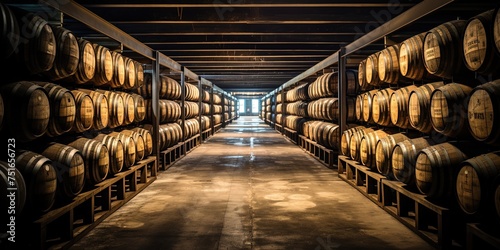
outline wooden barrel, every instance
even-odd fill
[[[102,143],[98,141],[91,139],[83,138],[79,138],[67,145],[77,149],[81,152],[85,162],[85,178],[87,184],[92,185],[102,182],[107,176],[109,171],[109,163],[110,161],[107,147]]]
[[[420,33],[402,42],[399,51],[399,67],[401,75],[409,79],[419,81],[425,78],[430,77],[424,65],[423,50],[424,39],[426,33]]]
[[[0,59],[4,60],[10,57],[18,48],[20,37],[20,32],[18,23],[14,13],[10,10],[8,6],[0,2],[0,15],[3,21],[0,27],[0,49]]]
[[[125,82],[123,86],[124,89],[133,89],[136,85],[137,80],[136,75],[135,62],[131,58],[125,57],[124,56],[125,72]]]
[[[160,83],[159,88],[160,94],[160,98],[164,99],[175,100],[176,100],[180,99],[181,95],[181,87],[179,83],[175,80],[169,77],[161,75],[160,78]]]
[[[399,127],[404,129],[411,128],[409,117],[409,101],[410,93],[414,90],[418,88],[414,84],[406,87],[401,88],[392,93],[390,100],[390,117],[392,124]]]
[[[500,55],[500,12],[499,10],[500,8],[497,8],[495,12],[495,14],[493,22],[493,37],[495,44],[496,51],[497,55]]]
[[[75,90],[71,91],[75,98],[76,113],[76,117],[74,125],[73,130],[79,133],[89,130],[92,126],[94,121],[94,104],[91,97],[87,94],[81,91]]]
[[[113,88],[119,88],[123,86],[125,82],[125,65],[123,57],[120,53],[113,51],[111,51],[112,62],[113,66],[113,76],[111,80],[106,84]]]
[[[493,74],[498,75],[500,57],[495,51],[495,44],[493,32],[493,23],[495,10],[493,9],[469,19],[466,26],[463,39],[463,51],[465,64],[468,69],[484,75]]]
[[[5,120],[12,136],[21,141],[28,141],[33,140],[45,134],[50,118],[50,103],[45,90],[41,87],[31,82],[22,81],[1,86],[2,95],[5,102]]]
[[[376,158],[375,160],[376,152],[376,145],[379,140],[380,139],[385,137],[391,134],[387,132],[382,130],[377,130],[370,133],[365,134],[361,140],[360,145],[360,160],[362,164],[372,169],[375,169],[376,165],[375,164]]]
[[[430,104],[431,121],[434,129],[439,132],[447,136],[452,137],[463,136],[468,133],[467,107],[469,95],[472,90],[472,88],[462,84],[453,83],[442,86],[434,91],[431,96],[431,106]]]
[[[94,78],[93,76],[92,82],[97,86],[101,86],[106,84],[113,79],[113,71],[114,69],[113,64],[113,60],[110,52],[108,48],[101,46],[97,44],[93,44],[93,46],[95,53],[96,64]]]
[[[321,138],[320,142],[322,142],[320,144],[325,146],[325,147],[333,149],[337,149],[339,148],[340,140],[339,136],[340,134],[340,129],[339,125],[331,123],[324,122],[323,121],[321,126],[320,131],[318,131],[319,136],[317,137]],[[304,122],[302,117],[298,119],[301,119],[303,123]]]
[[[428,72],[434,75],[450,79],[455,76],[467,71],[463,61],[462,40],[462,35],[465,30],[466,21],[462,20],[454,20],[438,26],[430,30],[425,36],[423,49],[424,53],[424,64]]]
[[[21,34],[24,46],[20,46],[22,59],[26,68],[30,74],[36,74],[48,71],[52,68],[55,59],[56,51],[56,40],[53,31],[48,22],[39,16],[31,13],[28,13],[22,16],[22,20],[19,22],[23,24]]]
[[[367,128],[363,126],[357,126],[346,130],[342,133],[340,146],[341,152],[342,154],[346,156],[350,156],[350,148],[349,143],[350,145],[350,140],[354,133],[356,133],[357,130],[362,130]]]
[[[490,216],[494,209],[494,204],[493,199],[495,194],[494,183],[496,177],[500,175],[500,153],[498,152],[481,155],[467,160],[461,163],[459,169],[456,184],[457,200],[463,212],[474,215],[483,215],[487,221],[488,220],[492,219]]]
[[[500,80],[494,80],[494,81],[481,85],[473,89],[471,93],[468,105],[468,121],[471,134],[476,140],[495,145],[500,143],[500,130],[498,129],[500,120]]]
[[[366,59],[365,70],[365,75],[367,83],[374,86],[379,86],[383,83],[379,77],[378,68],[378,56],[380,52],[378,52],[371,55]]]
[[[367,81],[366,76],[366,63],[367,59],[365,59],[361,61],[358,67],[358,83],[360,87],[361,90],[364,91],[368,90],[370,87],[370,86]]]
[[[71,91],[58,85],[52,83],[42,82],[37,82],[35,83],[42,87],[46,90],[49,99],[50,105],[50,115],[49,124],[47,128],[47,135],[52,136],[57,136],[67,132],[71,130],[75,122],[76,116],[76,106],[74,97]]]
[[[421,150],[432,145],[432,141],[428,139],[422,138],[416,138],[414,139],[406,140],[398,143],[394,146],[392,154],[392,171],[396,179],[406,184],[411,185],[415,185],[415,167],[417,155],[419,152]]]
[[[401,75],[399,64],[399,44],[396,44],[385,49],[381,51],[378,57],[378,74],[381,81],[390,84],[397,84],[401,82],[408,82],[410,80]]]
[[[374,95],[372,103],[372,118],[374,122],[382,126],[392,126],[391,117],[391,112],[390,107],[391,109],[390,101],[391,95],[395,92],[391,88],[387,88],[379,91]]]
[[[376,144],[375,149],[375,164],[377,169],[379,173],[383,174],[384,176],[393,177],[392,170],[392,154],[394,146],[398,143],[409,139],[405,134],[401,133],[396,134],[388,135],[379,139]]]
[[[374,129],[370,128],[366,128],[364,129],[360,129],[355,131],[353,135],[351,137],[349,142],[349,146],[351,159],[355,160],[356,161],[360,161],[360,151],[361,141],[364,135],[375,131]]]
[[[52,68],[46,73],[52,81],[54,81],[69,77],[75,73],[77,69],[80,55],[77,38],[74,36],[72,32],[59,26],[51,25],[56,41],[56,52],[55,57]]]
[[[124,123],[125,117],[125,106],[124,101],[121,95],[117,92],[108,91],[100,90],[96,90],[99,92],[105,95],[107,99],[108,106],[108,110],[109,118],[108,125],[110,128],[114,128],[120,126]]]
[[[428,133],[432,131],[432,124],[430,114],[430,106],[431,96],[434,90],[445,85],[443,82],[435,82],[433,83],[425,84],[415,89],[410,93],[409,102],[409,108],[408,112],[410,125],[417,130],[424,133]]]
[[[78,41],[79,55],[79,59],[77,67],[75,74],[71,77],[65,79],[65,81],[69,81],[78,84],[83,84],[88,82],[93,79],[95,74],[96,68],[96,56],[95,51],[91,43],[84,39],[79,38]]]
[[[144,84],[144,69],[141,63],[134,61],[135,65],[136,75],[136,84],[135,88],[139,88],[143,86]]]
[[[23,151],[16,158],[15,165],[24,178],[26,186],[26,202],[25,211],[29,210],[30,213],[37,214],[44,213],[50,210],[54,204],[57,186],[57,174],[50,159],[30,151]]]
[[[360,84],[358,82],[358,71],[356,70],[351,69],[347,69],[344,74],[345,74],[345,78],[347,83],[347,94],[350,95],[355,95],[358,93]],[[336,74],[337,79],[338,78],[338,74]],[[338,88],[338,87],[339,86],[335,87]]]
[[[108,150],[109,160],[109,168],[108,177],[112,177],[123,169],[125,157],[125,152],[123,144],[119,139],[109,135],[105,134],[99,134],[93,139],[100,142],[106,146]]]
[[[467,159],[467,157],[460,149],[449,143],[442,143],[422,149],[418,155],[415,166],[415,174],[417,187],[422,194],[426,194],[430,198],[448,199],[451,197],[455,197],[455,191],[456,178],[456,167],[463,161]]]
[[[363,121],[368,122],[366,123],[371,123],[373,122],[372,113],[372,109],[373,99],[378,90],[370,90],[372,91],[365,92],[363,95],[363,100],[362,104],[363,108],[362,107],[363,113]]]
[[[145,101],[143,97],[137,94],[131,94],[134,104],[134,122],[140,122],[144,120],[146,115],[146,110]]]
[[[135,120],[135,103],[133,97],[129,94],[124,92],[120,92],[118,93],[122,96],[124,104],[124,118],[123,125],[127,125],[133,123]]]
[[[144,159],[145,153],[145,142],[143,136],[139,133],[135,131],[129,130],[122,130],[120,133],[124,134],[131,137],[134,141],[136,146],[136,159],[135,161],[136,163]]]
[[[124,149],[124,163],[123,168],[128,169],[135,164],[136,160],[136,155],[137,151],[136,148],[136,144],[132,137],[129,136],[125,134],[117,132],[113,132],[108,135],[118,139],[122,142]]]
[[[15,210],[15,214],[19,216],[22,212],[26,202],[26,185],[23,177],[21,173],[16,167],[9,167],[8,163],[0,160],[0,192],[2,204],[6,204],[5,208],[6,207],[11,207]],[[5,224],[9,223],[8,222],[7,217],[7,213],[0,217]],[[8,188],[17,188],[14,190],[9,192]],[[14,196],[10,195],[13,191]],[[9,172],[14,174],[9,174]],[[5,222],[3,219],[5,217]],[[2,7],[0,4],[0,8]]]
[[[362,94],[358,95],[357,95],[355,103],[355,116],[357,121],[363,121],[363,99],[364,95]]]
[[[143,128],[140,128],[136,127],[138,128],[133,128],[132,131],[134,131],[138,133],[143,136],[144,142],[144,150],[145,154],[144,157],[146,157],[152,154],[153,150],[153,139],[151,131],[148,130]]]
[[[87,94],[91,97],[93,103],[94,115],[92,128],[96,130],[100,130],[108,126],[109,118],[108,101],[105,95],[99,92],[86,89],[79,89],[77,90]]]
[[[85,168],[83,156],[78,150],[72,147],[58,143],[50,143],[40,154],[51,160],[53,166],[57,172],[57,187],[58,193],[64,200],[72,199],[78,195],[83,189],[85,182]]]

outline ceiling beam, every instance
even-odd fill
[[[274,4],[268,3],[260,4],[241,4],[239,3],[223,4],[214,3],[208,4],[178,4],[180,3],[172,4],[143,4],[145,3],[137,4],[86,4],[85,6],[89,8],[387,8],[389,4],[385,3],[301,3],[297,4],[293,3],[286,3]],[[415,4],[400,4],[397,6],[408,7],[412,6]]]

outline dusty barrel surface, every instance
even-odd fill
[[[92,139],[83,138],[79,138],[67,145],[77,149],[81,152],[85,162],[85,178],[87,184],[92,185],[102,182],[107,176],[109,171],[109,161],[110,161],[107,147],[100,142]]]
[[[427,147],[421,150],[417,157],[415,168],[416,168],[416,181],[417,187],[421,193],[426,195],[431,198],[437,198],[448,199],[455,196],[455,187],[457,166],[463,161],[467,159],[466,155],[461,150],[449,143],[443,143]]]
[[[50,159],[30,151],[24,151],[17,155],[15,163],[16,167],[23,176],[26,186],[26,204],[25,209],[34,214],[38,214],[48,212],[54,204],[57,186],[57,174]]]
[[[472,88],[462,84],[451,83],[434,90],[431,96],[430,110],[432,126],[435,130],[445,135],[450,137],[465,136],[468,132],[467,108],[468,104],[469,95],[472,90]]]
[[[398,143],[410,139],[409,137],[402,133],[396,133],[398,134],[393,134],[379,139],[376,144],[375,149],[375,164],[378,171],[385,176],[392,176],[392,154],[394,146]]]
[[[4,118],[8,129],[17,140],[24,141],[30,141],[40,137],[45,134],[50,120],[50,102],[45,90],[41,87],[31,82],[24,81],[8,84],[0,87],[5,106],[5,114]]]
[[[498,129],[500,125],[500,80],[497,80],[481,85],[473,89],[470,95],[470,98],[468,104],[468,118],[469,128],[472,135],[476,140],[495,145],[500,143],[500,130]]]
[[[83,189],[85,182],[85,168],[83,156],[77,149],[60,143],[50,143],[41,153],[41,154],[51,160],[53,166],[57,172],[58,180],[57,188],[59,195],[65,199],[71,199],[77,196]]]
[[[495,178],[500,175],[500,152],[494,152],[478,156],[467,160],[461,163],[456,181],[456,190],[459,204],[463,212],[474,215],[483,216],[486,218],[494,213],[495,205],[494,196],[495,198]]]
[[[431,96],[434,90],[442,86],[444,86],[444,82],[436,82],[423,85],[414,90],[410,93],[409,102],[409,111],[408,109],[409,117],[409,121],[412,127],[424,133],[428,133],[432,131],[432,126],[430,110]]]
[[[392,170],[395,178],[400,181],[406,184],[411,185],[415,185],[415,167],[417,155],[419,151],[434,144],[431,140],[423,138],[416,138],[414,139],[406,140],[398,143],[394,146],[392,154]]]

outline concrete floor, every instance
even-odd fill
[[[241,117],[178,162],[165,172],[161,172],[157,180],[97,227],[72,248],[77,249],[281,249],[433,249],[427,243],[338,177],[336,171],[327,168],[308,155],[300,148],[289,142],[256,117]]]

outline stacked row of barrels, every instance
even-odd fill
[[[220,94],[218,93],[214,93],[213,96],[212,113],[213,111],[213,122],[214,126],[218,126],[218,125],[222,124],[223,118],[223,114],[222,99]]]
[[[9,37],[15,37],[3,47],[2,67],[7,70],[23,71],[28,75],[40,75],[47,80],[79,84],[91,83],[95,86],[100,87],[104,86],[113,88],[133,89],[142,86],[144,79],[144,72],[142,64],[119,53],[102,46],[77,37],[70,31],[60,26],[51,24],[36,14],[30,13],[17,9],[13,12],[6,6],[2,4],[2,14],[9,14],[10,29]],[[5,76],[15,79],[23,78],[24,74]]]
[[[144,99],[139,95],[116,91],[77,89],[70,90],[59,85],[46,82],[34,82],[22,81],[3,85],[0,89],[4,111],[2,115],[6,121],[6,130],[21,141],[30,141],[45,135],[52,137],[61,135],[70,131],[80,133],[91,129],[100,130],[107,127],[113,128],[140,122],[146,117],[146,111]]]
[[[500,211],[497,206],[498,200],[500,173],[500,152],[486,152],[483,147],[477,144],[452,141],[444,142],[436,142],[429,137],[420,137],[416,134],[385,130],[361,126],[357,126],[344,131],[341,138],[341,153],[380,173],[390,179],[394,179],[406,184],[408,189],[426,195],[428,199],[436,203],[448,205],[456,202],[465,214],[481,216],[485,218],[500,218]]]
[[[25,209],[27,214],[36,215],[47,212],[52,208],[56,201],[62,204],[69,202],[85,189],[89,189],[107,178],[111,178],[121,171],[128,169],[133,165],[151,154],[153,145],[151,133],[147,130],[142,128],[136,128],[132,130],[125,130],[108,134],[99,134],[93,138],[80,137],[69,141],[65,144],[54,142],[39,147],[34,151],[21,150],[15,157],[15,166],[19,174],[15,176],[18,189],[18,200],[26,201]],[[0,169],[3,174],[7,173],[9,166],[6,162],[0,162]],[[1,180],[2,185],[7,186],[9,182],[6,174]],[[18,213],[23,211],[23,202],[18,202]]]

